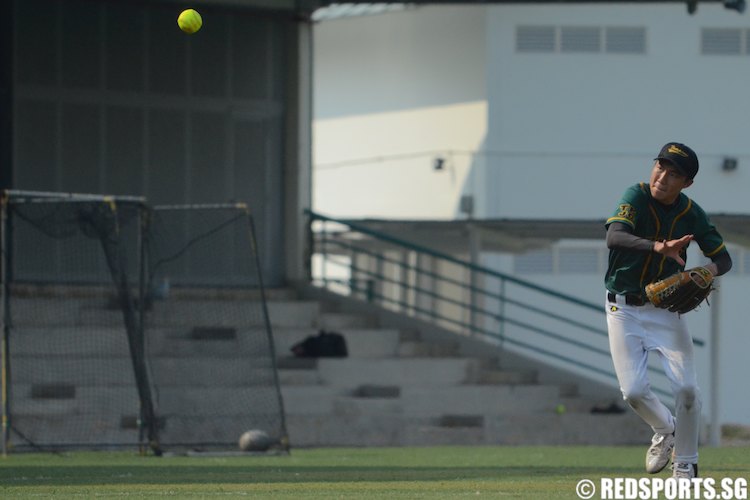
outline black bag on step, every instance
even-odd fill
[[[317,335],[310,335],[307,338],[291,347],[291,352],[297,357],[309,358],[310,357],[348,357],[348,352],[345,338],[339,333],[320,330]]]

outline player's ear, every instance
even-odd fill
[[[684,185],[683,189],[690,187],[692,185],[694,181],[693,179],[687,178]]]

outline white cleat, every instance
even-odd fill
[[[673,478],[679,479],[682,478],[686,479],[690,479],[698,477],[698,465],[690,463],[674,463],[673,466]]]
[[[646,471],[651,474],[655,474],[663,470],[669,462],[674,446],[675,441],[674,434],[657,434],[652,437],[652,443],[647,452],[646,457]]]

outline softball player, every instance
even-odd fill
[[[645,297],[645,286],[684,269],[687,247],[693,240],[712,262],[704,266],[715,276],[725,274],[733,264],[722,238],[701,208],[681,191],[692,184],[700,166],[695,152],[683,144],[671,142],[663,147],[655,160],[649,182],[634,185],[626,190],[613,215],[606,221],[609,262],[605,278],[607,321],[611,355],[624,400],[655,431],[646,458],[646,470],[650,473],[660,472],[673,459],[673,476],[689,478],[698,476],[698,443],[701,400],[697,382],[692,341],[683,316],[652,306]],[[675,395],[675,416],[657,397],[650,388],[647,372],[648,355],[653,352],[659,356]]]

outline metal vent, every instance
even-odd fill
[[[569,27],[565,26],[561,28],[561,52],[584,52],[588,53],[595,52],[600,52],[602,44],[601,28],[597,27]]]
[[[517,26],[516,31],[516,52],[554,52],[556,47],[556,30],[554,26]]]
[[[646,51],[646,30],[642,27],[607,27],[605,30],[605,51],[609,53],[628,54],[644,54]]]
[[[516,26],[516,51],[522,53],[550,53],[554,52],[579,53],[646,54],[646,27],[605,27],[563,26]]]
[[[599,273],[599,249],[593,248],[560,248],[558,252],[558,274],[576,274]]]
[[[523,254],[516,255],[514,259],[514,272],[517,274],[552,274],[554,271],[554,260],[552,250],[538,250]]]
[[[705,28],[702,30],[701,43],[701,53],[705,55],[738,55],[743,53],[743,45],[745,49],[745,53],[747,53],[747,44],[746,37],[743,36],[743,30],[734,28]],[[743,44],[743,38],[745,39],[745,43]]]

